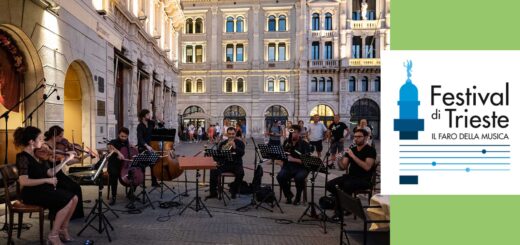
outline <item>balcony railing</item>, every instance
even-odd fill
[[[381,28],[381,22],[377,20],[353,20],[349,23],[351,23],[351,29],[357,30],[370,29],[377,29]]]
[[[335,30],[314,30],[310,32],[312,37],[313,38],[317,39],[315,38],[326,37],[324,38],[332,37],[336,37],[337,35],[337,31]]]
[[[312,68],[337,68],[339,64],[339,60],[310,60],[309,63],[309,67]]]
[[[380,58],[358,58],[354,59],[349,59],[349,66],[379,66],[381,65]]]

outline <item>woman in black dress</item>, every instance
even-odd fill
[[[19,182],[22,188],[21,196],[24,203],[41,206],[49,209],[51,214],[55,214],[54,226],[48,236],[48,240],[53,244],[62,244],[60,240],[68,241],[72,240],[68,232],[69,222],[79,199],[72,193],[62,189],[56,189],[57,182],[57,178],[53,177],[72,156],[70,156],[61,163],[50,169],[46,162],[41,162],[34,156],[34,150],[41,147],[43,143],[43,135],[40,129],[30,126],[25,128],[18,127],[14,133],[14,141],[16,146],[23,147],[23,151],[17,154],[16,162],[19,173]]]
[[[61,170],[55,174],[58,181],[57,188],[66,190],[72,193],[78,197],[78,203],[72,216],[71,219],[82,218],[84,217],[83,203],[81,186],[66,175],[63,170]],[[64,129],[57,125],[51,127],[48,131],[44,133],[45,141],[43,147],[47,147],[51,152],[56,147],[57,142],[62,142],[64,133]],[[68,162],[68,164],[79,162],[76,158],[73,160]],[[52,165],[52,161],[47,164]],[[56,161],[56,166],[58,163]]]

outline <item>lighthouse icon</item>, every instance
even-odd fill
[[[399,131],[400,140],[418,140],[418,131],[424,131],[424,119],[418,119],[418,109],[420,102],[418,99],[418,90],[416,86],[412,83],[411,79],[412,61],[408,60],[404,65],[407,69],[407,78],[406,83],[401,86],[400,91],[400,97],[398,103],[400,109],[399,115],[399,119],[394,119],[394,131]]]

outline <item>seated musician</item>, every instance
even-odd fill
[[[224,149],[229,150],[233,153],[233,162],[226,161],[218,164],[221,164],[217,168],[210,171],[210,195],[205,198],[214,198],[218,197],[217,190],[217,186],[218,178],[222,173],[226,172],[230,172],[235,174],[235,179],[230,188],[231,198],[236,198],[237,190],[242,181],[244,176],[243,163],[242,158],[245,153],[245,144],[240,140],[236,138],[236,130],[232,127],[228,127],[226,133],[227,131],[227,139],[222,141],[217,148],[220,150]]]
[[[109,174],[109,184],[111,189],[111,193],[112,197],[108,205],[113,205],[116,203],[117,189],[118,183],[120,176],[122,164],[122,159],[130,159],[130,156],[126,156],[121,152],[122,148],[126,148],[130,147],[128,139],[129,133],[129,129],[125,127],[121,127],[118,131],[118,138],[114,139],[109,142],[107,147],[110,152],[115,151],[116,154],[114,154],[109,158],[108,163],[107,169]],[[130,152],[128,150],[122,152]]]
[[[67,241],[73,241],[68,232],[70,218],[72,216],[78,202],[78,197],[71,192],[60,188],[56,188],[57,183],[59,186],[60,182],[54,175],[73,157],[66,158],[62,163],[56,165],[55,167],[49,166],[47,161],[41,161],[35,157],[36,149],[42,148],[43,140],[43,136],[40,129],[30,126],[25,128],[17,128],[14,133],[14,142],[16,146],[23,147],[23,151],[17,154],[16,159],[16,164],[19,176],[19,182],[21,186],[21,198],[25,204],[37,205],[49,209],[49,215],[55,217],[53,226],[48,236],[48,241],[52,244],[62,244],[60,240]]]
[[[338,165],[339,169],[347,170],[347,173],[341,176],[331,180],[326,183],[326,188],[332,195],[336,195],[336,185],[347,194],[352,195],[353,192],[357,190],[366,189],[371,187],[371,176],[376,157],[376,149],[367,143],[369,134],[365,129],[356,129],[354,133],[354,140],[355,146],[347,149],[344,154],[344,157]],[[338,205],[336,205],[336,214],[334,218],[335,220],[339,220],[338,213]]]
[[[51,152],[55,149],[63,153],[61,149],[65,149],[67,153],[72,153],[75,157],[67,163],[70,164],[79,163],[76,153],[73,149],[63,148],[64,146],[59,143],[65,141],[64,134],[64,129],[59,126],[55,125],[55,126],[50,127],[48,131],[44,133],[45,141],[41,148],[47,148],[47,150]],[[56,177],[58,180],[57,188],[63,189],[71,192],[78,197],[78,203],[74,212],[72,219],[80,218],[84,217],[83,203],[81,186],[66,175],[63,170],[63,169],[56,173]],[[52,158],[51,160],[48,165],[52,165]],[[58,162],[55,163],[58,164]]]
[[[305,179],[308,174],[308,172],[303,165],[301,159],[300,160],[301,155],[310,154],[312,149],[308,143],[302,139],[300,133],[301,129],[299,125],[291,125],[292,131],[289,137],[284,143],[284,150],[289,153],[288,158],[284,163],[280,171],[277,176],[277,180],[282,189],[284,195],[287,199],[286,203],[289,204],[299,205],[301,200],[301,196],[305,183]],[[290,189],[290,180],[294,177],[296,188],[296,195],[293,202],[292,199],[294,196]]]

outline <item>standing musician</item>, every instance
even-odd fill
[[[112,197],[108,205],[113,205],[116,203],[117,189],[119,179],[122,165],[122,161],[125,159],[130,159],[130,156],[126,156],[120,151],[125,147],[127,148],[126,152],[129,153],[130,151],[128,148],[130,147],[128,139],[129,133],[129,129],[125,127],[121,127],[118,131],[118,138],[112,140],[108,143],[107,147],[110,152],[114,151],[117,154],[113,154],[108,160],[108,164],[107,168],[109,175],[109,184],[111,189],[111,193]],[[129,192],[132,193],[132,191]]]
[[[81,186],[66,175],[63,170],[63,169],[56,173],[56,177],[58,180],[57,188],[63,189],[71,192],[78,197],[78,202],[75,210],[71,218],[71,219],[82,218],[84,217],[83,203]],[[61,153],[64,151],[60,151],[60,146],[59,142],[67,141],[64,137],[64,129],[56,125],[51,127],[48,131],[44,133],[45,141],[42,146],[45,150],[52,152],[54,148]],[[80,162],[77,157],[76,152],[74,150],[65,152],[74,156],[67,164],[72,164]],[[57,165],[59,163],[53,159],[49,159],[49,165],[52,165],[52,161],[55,161]]]
[[[137,127],[138,150],[141,152],[148,150],[149,151],[153,150],[150,144],[151,140],[152,132],[155,126],[155,122],[151,118],[151,114],[149,110],[144,109],[138,114],[140,122]],[[151,173],[152,185],[154,187],[161,187],[157,181],[156,177]],[[150,171],[153,172],[151,165],[150,167]]]
[[[23,147],[23,151],[17,154],[16,159],[16,165],[19,172],[19,182],[21,186],[21,197],[24,203],[41,206],[50,210],[50,215],[55,217],[53,226],[48,236],[48,241],[52,244],[62,244],[60,240],[69,241],[73,240],[69,234],[69,222],[78,202],[78,197],[71,192],[60,188],[55,188],[59,181],[54,175],[71,159],[71,156],[54,167],[49,167],[48,162],[37,159],[35,155],[36,149],[41,148],[43,141],[43,136],[40,129],[30,126],[25,128],[18,127],[14,133],[14,141],[16,146]]]
[[[236,138],[236,130],[232,127],[228,127],[226,133],[228,138],[220,143],[218,147],[219,150],[230,150],[233,155],[233,161],[231,162],[227,161],[222,163],[217,169],[212,169],[210,172],[210,195],[207,196],[206,199],[210,198],[214,198],[218,197],[217,191],[217,187],[218,177],[224,172],[230,172],[235,174],[235,179],[230,188],[231,198],[236,198],[236,194],[238,188],[242,182],[244,176],[243,163],[242,158],[245,153],[245,145],[243,141]]]
[[[286,203],[289,204],[300,205],[301,196],[305,183],[305,179],[308,174],[308,172],[303,165],[301,159],[301,155],[311,154],[310,144],[303,140],[300,133],[301,129],[299,125],[292,125],[291,127],[292,131],[288,139],[284,143],[283,145],[285,152],[289,154],[277,176],[277,180],[284,194],[287,199]],[[296,196],[293,203],[292,199],[294,196],[290,189],[290,180],[294,177],[296,188]]]

